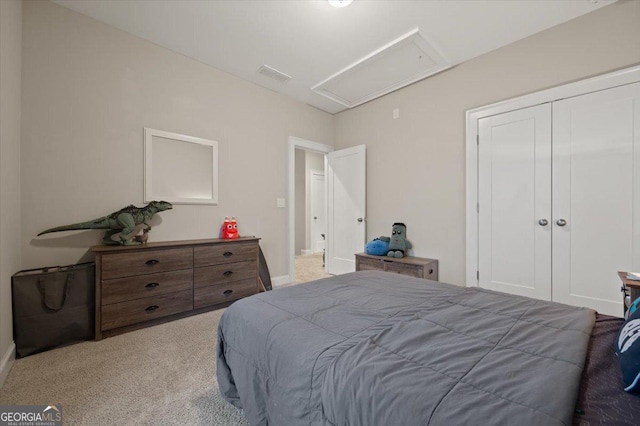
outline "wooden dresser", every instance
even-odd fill
[[[259,238],[240,238],[235,240],[210,239],[151,243],[137,246],[96,246],[92,248],[96,258],[96,310],[95,329],[96,340],[124,332],[223,307],[238,299],[259,292],[258,273]]]
[[[359,253],[355,255],[356,261],[356,271],[371,270],[380,270],[402,274],[430,280],[438,281],[438,260],[425,258],[407,256],[402,258],[393,258],[385,256],[376,256],[363,253]]]

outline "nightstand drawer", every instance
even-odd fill
[[[192,269],[183,270],[136,276],[102,281],[102,305],[106,305],[147,297],[188,290],[192,289],[192,283],[193,273]]]
[[[110,254],[103,257],[102,264],[102,279],[104,280],[144,274],[148,274],[169,271],[189,269],[193,267],[193,248],[177,248],[175,249],[153,250],[147,250],[136,252],[126,252],[115,254]]]
[[[225,264],[230,262],[253,261],[257,261],[258,257],[258,248],[256,244],[250,243],[237,243],[233,244],[229,243],[225,244],[224,243],[210,246],[196,247],[194,250],[194,267],[199,267],[212,265]]]
[[[194,268],[194,286],[195,288],[232,282],[239,281],[251,278],[255,279],[255,272],[257,269],[257,261],[246,261],[244,262],[237,262],[212,266]]]
[[[404,264],[393,262],[389,262],[391,263],[386,263],[386,271],[391,272],[412,276],[419,278],[424,278],[423,267],[421,266]]]
[[[256,278],[252,278],[246,280],[197,288],[194,291],[194,308],[196,309],[207,306],[214,305],[235,300],[258,293]]]
[[[381,259],[373,260],[375,259],[359,259],[358,262],[358,270],[385,270],[385,265]]]
[[[183,312],[193,309],[193,290],[188,290],[164,295],[148,297],[125,302],[102,306],[102,331],[134,324]]]

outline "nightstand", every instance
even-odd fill
[[[624,311],[625,315],[630,304],[640,296],[640,281],[633,280],[627,279],[627,272],[618,271],[618,274],[623,284],[621,290],[623,293],[623,301]]]
[[[356,271],[371,270],[379,270],[407,275],[419,278],[438,281],[438,260],[425,258],[406,256],[402,258],[393,258],[385,256],[376,256],[363,253],[359,253],[355,255],[356,261]]]

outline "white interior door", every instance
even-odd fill
[[[326,229],[326,214],[325,191],[325,176],[323,172],[310,171],[310,246],[313,253],[322,252],[325,247]],[[321,237],[325,234],[325,238]]]
[[[355,253],[363,251],[366,237],[366,222],[365,218],[366,202],[366,148],[364,144],[356,147],[330,152],[327,156],[326,176],[327,180],[327,233],[326,264],[328,273],[337,275],[355,271]]]
[[[551,297],[551,104],[543,104],[537,106],[501,114],[479,120],[478,172],[479,286],[485,288],[547,300]]]
[[[623,311],[616,270],[640,270],[640,82],[555,102],[553,106],[553,159],[553,299],[559,302],[593,308],[604,314],[620,315]]]

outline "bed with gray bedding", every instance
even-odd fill
[[[219,326],[217,377],[222,394],[232,405],[242,408],[251,425],[444,425],[481,424],[570,425],[572,421],[588,344],[595,317],[595,311],[474,288],[467,288],[377,271],[363,271],[320,280],[256,295],[236,302],[224,313]]]

